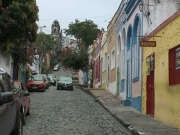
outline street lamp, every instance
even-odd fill
[[[42,29],[47,27],[45,25],[41,27],[39,27],[41,33],[42,33]]]

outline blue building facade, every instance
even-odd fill
[[[121,57],[119,59],[121,75],[121,81],[120,94],[122,101],[121,103],[127,106],[132,106],[138,110],[139,111],[141,111],[142,102],[141,89],[142,84],[141,86],[142,79],[141,74],[141,67],[142,50],[139,45],[139,40],[142,33],[142,14],[141,10],[142,2],[141,0],[129,0],[126,4],[124,8],[120,8],[124,10],[124,12],[122,11],[120,12],[125,13],[125,18],[121,17],[120,22],[119,20],[118,27],[117,36],[120,55],[117,57]]]

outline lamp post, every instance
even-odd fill
[[[41,41],[42,47],[42,54],[40,58],[39,56],[38,62],[36,64],[36,68],[40,74],[42,70],[42,64],[44,52],[44,46],[43,41]],[[40,33],[42,33],[42,29],[47,27],[45,25],[41,27],[39,27],[40,31]],[[37,67],[39,64],[39,68]]]
[[[45,25],[41,27],[39,27],[41,33],[42,33],[42,29],[47,27]]]

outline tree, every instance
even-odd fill
[[[46,52],[52,50],[54,46],[54,41],[52,37],[50,37],[52,36],[44,33],[39,33],[37,36],[37,38],[35,42],[35,46],[36,44],[42,51],[42,49]]]
[[[19,52],[23,52],[24,45],[28,42],[33,42],[36,40],[38,27],[36,23],[38,19],[38,11],[39,11],[37,6],[35,0],[1,0],[0,2],[0,6],[4,8],[5,8],[5,10],[1,12],[0,21],[0,27],[1,31],[0,36],[0,49],[1,51],[6,53],[10,53],[15,61],[15,62],[19,62],[16,60],[21,57],[22,53],[16,53]]]
[[[52,36],[44,33],[39,33],[37,36],[37,38],[35,44],[38,48],[39,59],[40,69],[40,74],[42,70],[42,65],[43,65],[42,63],[45,56],[46,52],[51,52],[49,51],[53,50],[54,45],[54,41],[52,37],[50,37]]]
[[[93,40],[95,40],[100,30],[99,30],[97,25],[92,21],[90,20],[86,20],[82,22],[80,22],[77,18],[74,23],[72,21],[69,25],[69,28],[68,29],[64,29],[64,32],[66,35],[73,36],[81,42],[82,40],[85,44],[85,46],[86,48],[93,43]]]
[[[88,55],[87,51],[85,47],[83,47],[79,50],[78,50],[75,48],[65,48],[61,54],[60,56],[61,58],[62,65],[66,66],[64,67],[67,68],[71,68],[75,70],[83,69],[87,67],[88,65],[89,60],[88,59]]]

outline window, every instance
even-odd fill
[[[113,49],[111,53],[111,69],[112,71],[115,67],[115,50]]]
[[[180,45],[177,46],[169,50],[169,85],[175,85],[180,84],[180,76],[179,78],[180,74]]]
[[[105,53],[104,61],[104,65],[103,70],[104,72],[107,68],[107,53]]]
[[[136,44],[132,45],[132,76],[133,82],[135,82],[139,80],[139,36],[141,32],[140,20],[138,23],[136,37],[137,37],[135,41],[135,43]]]

